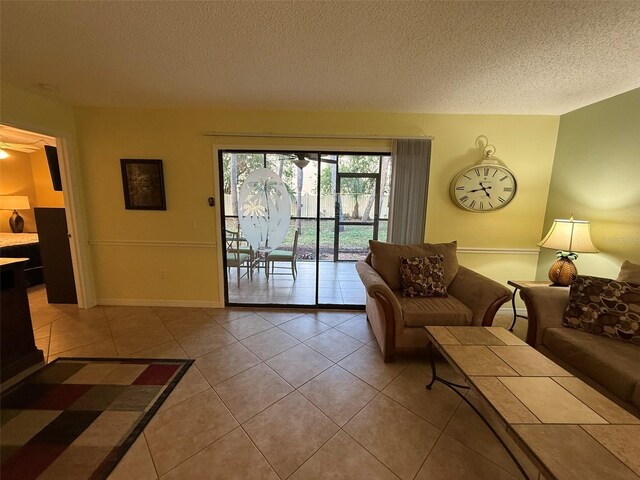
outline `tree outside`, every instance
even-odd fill
[[[236,225],[238,189],[251,171],[265,166],[276,172],[283,180],[292,201],[292,218],[293,225],[283,243],[283,247],[293,244],[293,230],[298,229],[301,233],[298,250],[300,259],[314,259],[316,251],[316,221],[317,195],[320,194],[320,260],[333,260],[335,216],[340,215],[341,221],[369,222],[373,220],[375,193],[375,180],[371,178],[341,178],[341,195],[336,196],[336,173],[377,173],[380,168],[380,219],[386,219],[390,178],[390,157],[375,155],[342,155],[328,154],[327,157],[339,159],[339,164],[322,162],[319,183],[317,176],[317,164],[312,162],[302,170],[294,164],[288,154],[270,153],[239,153],[223,152],[223,187],[225,195],[225,214],[233,217],[225,219],[227,225]],[[341,225],[339,241],[340,260],[363,258],[368,250],[368,240],[372,238],[373,230],[371,226]],[[378,238],[385,241],[387,222],[380,220]],[[304,216],[313,220],[303,220]]]

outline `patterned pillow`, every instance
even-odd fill
[[[399,257],[402,294],[405,297],[447,297],[447,292],[444,282],[444,256],[441,254],[424,257]]]
[[[579,275],[571,286],[570,295],[563,322],[564,326],[581,330],[590,333],[618,339],[640,345],[640,284],[629,283],[615,280]]]
[[[640,283],[640,264],[635,264],[625,260],[621,266],[621,269],[617,278],[618,281],[622,281],[630,283]]]

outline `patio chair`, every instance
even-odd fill
[[[267,276],[269,276],[269,267],[271,264],[271,274],[274,274],[275,262],[286,262],[290,263],[291,273],[295,281],[297,273],[297,268],[296,261],[298,241],[300,233],[296,228],[294,235],[293,247],[292,251],[284,250],[274,250],[269,253],[266,258],[266,268]]]
[[[240,238],[239,231],[225,230],[226,244],[226,262],[228,273],[230,273],[231,268],[237,268],[237,278],[238,286],[240,285],[241,273],[240,275],[241,267],[246,265],[247,269],[246,275],[252,282],[254,258],[253,251],[251,247],[240,246]]]

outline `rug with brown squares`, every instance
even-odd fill
[[[192,364],[193,360],[59,358],[5,392],[0,399],[1,419],[0,441],[1,445],[1,479],[6,480],[54,479],[97,479],[106,478],[129,448]]]

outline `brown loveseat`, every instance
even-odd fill
[[[557,287],[528,287],[522,289],[520,294],[526,305],[529,319],[528,324],[527,343],[534,347],[551,359],[636,415],[640,415],[640,345],[614,339],[563,326],[563,321],[569,300],[569,288]],[[626,261],[617,280],[640,283],[640,267]],[[633,311],[640,312],[640,303],[632,307]],[[634,274],[630,273],[634,268],[638,271]]]
[[[357,262],[356,268],[367,292],[366,305],[367,316],[383,355],[385,362],[393,361],[395,353],[423,350],[428,342],[424,327],[430,325],[491,325],[498,309],[511,298],[511,292],[503,285],[458,264],[456,252],[456,243],[401,245],[370,241],[371,253],[366,260]],[[448,297],[422,297],[404,298],[400,291],[400,274],[399,257],[411,257],[428,256],[436,254],[444,254],[444,282],[447,286]]]

